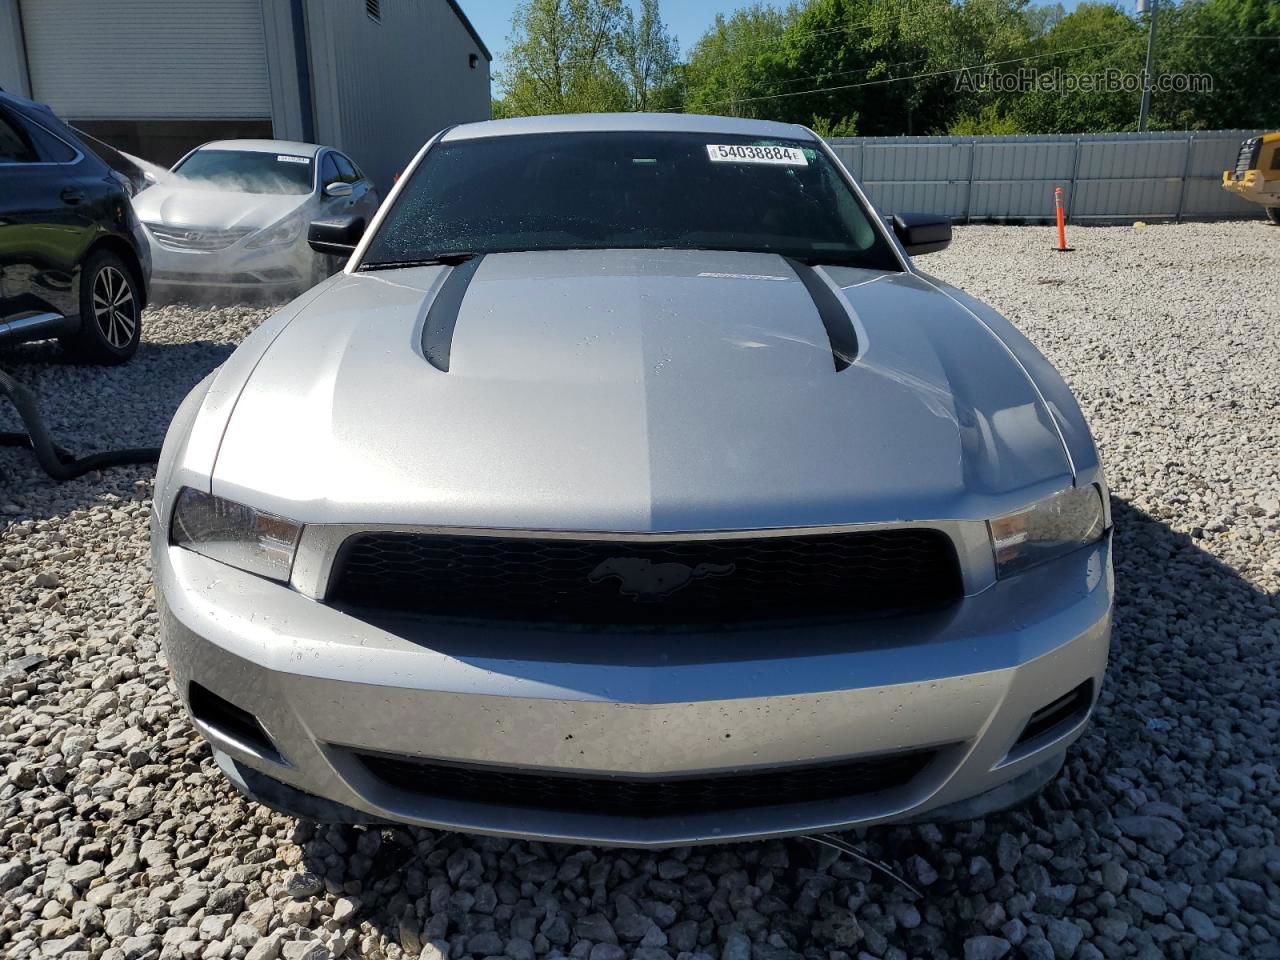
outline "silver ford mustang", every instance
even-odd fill
[[[508,120],[453,127],[427,143],[368,226],[357,216],[311,224],[311,245],[349,264],[265,322],[179,409],[165,443],[156,486],[152,553],[166,652],[177,686],[224,772],[247,794],[286,812],[326,821],[399,821],[475,832],[617,845],[658,846],[810,832],[893,820],[974,818],[1022,801],[1052,778],[1091,712],[1106,664],[1113,598],[1107,489],[1090,432],[1067,386],[1031,344],[987,305],[919,271],[911,258],[950,241],[948,221],[919,215],[882,220],[824,142],[801,126],[701,116],[599,115]]]

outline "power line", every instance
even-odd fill
[[[801,32],[790,32],[786,27],[776,36],[758,38],[730,44],[735,47],[745,47],[778,42],[789,39],[799,39],[836,33],[850,33],[883,22],[888,22],[889,18],[879,17],[873,17],[858,23]]]
[[[902,77],[885,78],[858,83],[814,88],[807,90],[716,101],[700,106],[720,106],[839,91],[946,75],[1045,58],[1092,49],[1113,47],[1132,42],[1141,37],[1125,37],[1120,40],[1052,51],[1024,57],[923,73]],[[1241,40],[1268,42],[1280,42],[1280,36],[1256,35],[1202,35],[1174,34],[1170,39],[1196,39]],[[886,65],[885,68],[917,62],[923,57],[915,60]],[[857,71],[847,71],[847,73],[867,72],[878,67],[874,66]],[[682,108],[672,108],[678,112],[682,112]]]
[[[1240,41],[1280,42],[1280,35],[1206,35],[1184,34],[1172,34],[1173,39],[1206,39]]]
[[[1092,49],[1115,47],[1127,43],[1133,42],[1134,37],[1126,37],[1120,40],[1053,51],[1029,56],[923,73],[902,77],[887,78],[842,85],[814,88],[806,90],[712,102],[702,106],[718,106],[794,97],[820,93],[826,93],[953,74],[1056,56]]]
[[[736,51],[748,47],[782,42],[786,40],[795,40],[835,33],[851,33],[882,23],[888,22],[888,18],[874,17],[861,22],[816,30],[797,32],[791,32],[785,27],[775,36],[754,38],[756,39],[730,42],[729,46]],[[563,68],[576,65],[597,63],[607,59],[603,54],[593,57],[564,61],[559,65]]]
[[[834,72],[826,72],[774,81],[760,80],[750,85],[756,87],[772,82],[780,84],[792,84],[815,79],[864,74],[880,69],[886,69],[918,63],[928,60],[928,55],[905,61]],[[1280,42],[1280,36],[1258,35],[1217,35],[1165,34],[1165,41],[1176,39],[1199,39],[1240,40]],[[707,106],[746,102],[766,97],[714,101]],[[1047,51],[1037,56],[1046,56],[1072,52],[1073,50]],[[875,81],[886,83],[902,80],[914,79],[914,77],[901,77]],[[1136,36],[1115,41],[1115,45],[1123,44],[1126,40],[1141,39]],[[831,88],[816,88],[820,91],[831,89],[839,90],[847,87],[835,87]],[[791,91],[770,96],[772,97],[789,96]],[[796,96],[815,91],[796,91]],[[959,68],[957,72],[977,68]],[[921,74],[917,76],[931,76],[937,74]],[[1017,61],[1001,61],[998,63],[1008,63]],[[1075,49],[1088,49],[1084,47]]]

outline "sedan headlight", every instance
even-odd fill
[[[301,234],[302,224],[302,217],[297,214],[292,214],[277,223],[260,231],[245,245],[249,248],[259,248],[269,246],[293,244]]]
[[[219,497],[184,487],[179,493],[173,511],[170,530],[170,542],[231,566],[278,581],[288,581],[295,551],[302,528],[301,524]]]
[[[1105,518],[1101,494],[1097,486],[1091,485],[1067,489],[1051,496],[1028,508],[988,521],[998,576],[1006,577],[1101,539],[1105,531]]]

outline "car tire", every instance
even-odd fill
[[[62,345],[73,358],[83,362],[106,365],[120,364],[130,359],[137,351],[141,329],[142,291],[134,273],[118,255],[106,250],[93,253],[82,266],[80,276],[80,330],[74,335],[62,339]]]
[[[1265,207],[1267,217],[1272,225],[1280,225],[1280,207]]]

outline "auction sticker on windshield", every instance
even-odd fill
[[[797,166],[807,166],[808,162],[803,151],[797,148],[772,145],[737,145],[707,144],[708,158],[714,162],[745,163]]]

